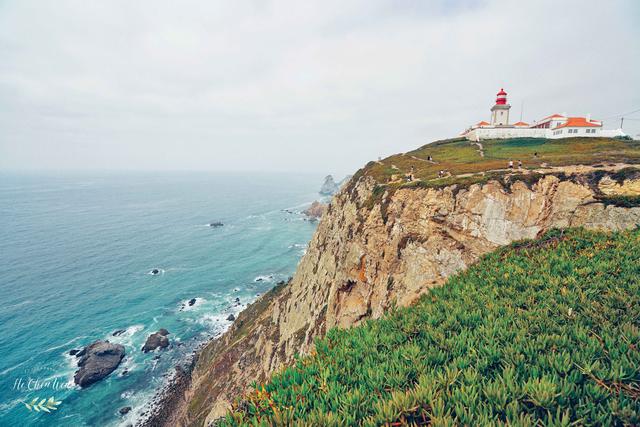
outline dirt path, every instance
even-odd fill
[[[637,166],[632,164],[622,163],[617,163],[612,165],[603,167],[597,167],[585,165],[555,166],[549,166],[544,168],[532,169],[493,169],[480,172],[460,174],[454,176],[461,178],[470,177],[476,175],[480,175],[492,172],[508,172],[522,174],[536,173],[543,174],[547,174],[559,172],[563,172],[569,174],[589,172],[598,170],[615,171],[628,167]]]
[[[431,160],[432,161],[424,159],[411,155],[410,157],[413,159],[425,162],[432,164],[436,164],[436,162]]]

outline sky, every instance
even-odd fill
[[[640,93],[640,3],[636,0],[449,1],[445,0],[199,1],[170,1],[0,0],[0,170],[59,171],[141,170],[146,171],[264,171],[348,174],[374,159],[413,149],[435,140],[456,136],[470,124],[489,119],[496,92],[503,87],[509,94],[512,118],[532,121],[556,112],[604,119],[605,128],[618,128],[623,114],[626,133],[640,135],[640,110]]]

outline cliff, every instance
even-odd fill
[[[424,164],[427,169],[411,168],[417,181],[407,182],[397,177],[404,172],[401,159],[392,157],[389,163],[375,161],[360,171],[333,197],[291,282],[271,291],[240,315],[234,325],[221,339],[212,342],[201,352],[191,375],[191,382],[163,422],[169,425],[205,425],[224,414],[233,398],[244,392],[252,381],[262,382],[272,373],[293,360],[296,354],[309,352],[314,339],[333,327],[349,327],[369,318],[379,318],[391,307],[410,305],[429,289],[443,283],[448,276],[473,264],[482,255],[498,247],[523,238],[533,238],[552,228],[581,227],[599,230],[621,230],[636,227],[640,222],[640,207],[636,207],[640,193],[640,171],[626,163],[637,162],[638,150],[619,153],[611,150],[607,164],[596,164],[604,156],[593,156],[589,166],[575,166],[565,159],[553,167],[546,164],[552,158],[543,159],[529,169],[520,171],[474,170],[463,163],[449,162],[447,178],[433,179],[432,173],[442,165],[424,162],[421,155],[407,153],[404,160]],[[498,162],[485,152],[481,160]]]

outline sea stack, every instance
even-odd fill
[[[332,176],[333,175],[327,175],[324,179],[324,181],[319,191],[319,194],[323,195],[328,196],[335,194],[338,190],[339,188],[338,184],[336,184]]]

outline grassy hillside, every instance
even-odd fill
[[[490,254],[465,272],[451,278],[445,286],[432,290],[415,305],[347,330],[331,330],[325,338],[317,341],[315,354],[300,359],[238,402],[222,425],[257,425],[290,424],[327,426],[358,425],[539,425],[558,426],[581,425],[638,425],[640,421],[640,230],[611,234],[571,230],[550,232],[538,240],[519,242]]]
[[[640,141],[625,140],[610,138],[596,138],[577,137],[554,140],[539,138],[520,138],[504,140],[493,140],[481,141],[480,146],[465,139],[444,140],[426,145],[416,150],[391,156],[378,162],[370,162],[360,173],[375,178],[379,184],[401,185],[401,177],[413,170],[417,179],[435,186],[446,185],[462,178],[468,181],[470,177],[465,175],[481,175],[488,171],[494,171],[498,174],[506,168],[509,160],[513,160],[517,167],[518,160],[522,161],[524,170],[580,164],[591,165],[614,163],[640,163]],[[438,173],[441,169],[449,173],[449,178],[438,179]],[[430,155],[433,161],[427,161]]]

